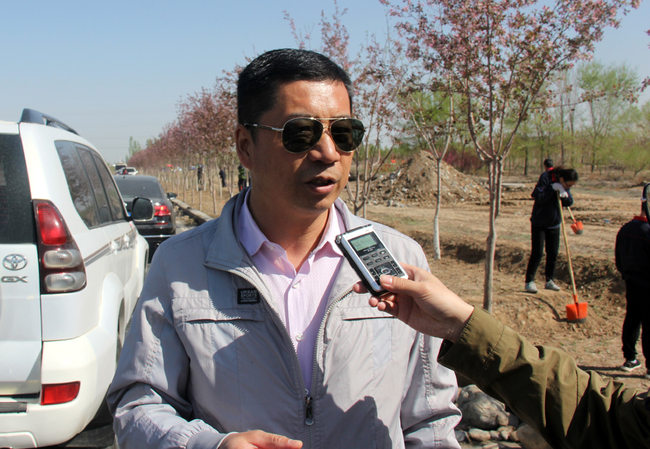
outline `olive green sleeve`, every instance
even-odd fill
[[[555,448],[650,448],[650,411],[644,407],[643,399],[646,394],[609,379],[605,379],[595,372],[586,372],[580,369],[569,355],[559,349],[543,346],[535,346],[483,310],[477,307],[456,343],[447,346],[439,358],[439,362],[474,382],[481,390],[507,404],[517,416],[537,430]]]

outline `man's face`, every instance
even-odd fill
[[[353,154],[338,151],[330,135],[325,131],[316,145],[304,153],[292,154],[283,147],[281,132],[257,128],[255,143],[251,137],[250,130],[239,124],[236,133],[238,154],[243,165],[252,172],[252,185],[250,207],[256,221],[281,217],[285,220],[315,218],[327,211],[346,185]],[[280,128],[290,119],[300,117],[335,118],[350,117],[350,102],[344,83],[328,81],[298,81],[281,85],[278,90],[275,106],[260,117],[258,124]],[[322,121],[327,128],[330,122]]]

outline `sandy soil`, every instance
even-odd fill
[[[571,232],[571,218],[566,214],[567,238],[576,281],[578,301],[588,303],[588,318],[582,325],[566,322],[566,305],[574,302],[565,246],[562,240],[556,274],[562,292],[554,292],[542,289],[536,295],[524,292],[524,275],[530,251],[530,225],[529,216],[533,203],[529,196],[535,181],[518,179],[514,187],[505,191],[503,206],[497,222],[498,237],[494,283],[493,314],[535,343],[560,347],[573,356],[582,368],[591,369],[624,382],[628,385],[648,390],[650,381],[644,379],[645,369],[639,369],[630,374],[617,369],[624,361],[621,350],[620,334],[625,310],[624,285],[614,266],[614,249],[616,234],[621,226],[639,212],[641,187],[615,187],[590,183],[571,189],[575,200],[574,217],[585,225],[581,235]],[[483,305],[484,261],[488,228],[488,208],[486,204],[459,202],[442,206],[439,220],[442,257],[437,261],[430,259],[431,269],[445,284],[467,301],[478,306]],[[368,218],[388,224],[410,235],[420,242],[430,256],[433,252],[433,207],[388,207],[378,204],[367,208]],[[543,261],[536,278],[538,287],[543,287]]]

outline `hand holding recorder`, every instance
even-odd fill
[[[423,333],[455,342],[472,314],[475,308],[465,302],[448,288],[432,274],[420,268],[402,263],[402,267],[408,276],[408,279],[386,275],[380,277],[381,287],[389,292],[379,298],[372,296],[369,301],[370,305],[391,314],[416,330]],[[352,287],[356,293],[368,292],[361,282]]]

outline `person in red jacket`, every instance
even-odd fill
[[[531,195],[535,200],[531,216],[531,237],[532,249],[525,277],[525,291],[532,293],[538,292],[535,282],[535,275],[546,250],[545,288],[551,290],[558,291],[561,289],[554,283],[554,272],[560,244],[560,236],[561,216],[558,201],[558,194],[563,207],[569,207],[574,203],[569,189],[578,181],[578,173],[573,169],[566,169],[562,167],[556,167],[543,173]]]
[[[637,360],[636,345],[642,330],[642,351],[645,358],[646,372],[645,377],[650,379],[650,297],[648,293],[650,289],[650,225],[647,218],[643,214],[644,205],[647,205],[647,184],[642,199],[642,209],[641,213],[622,226],[617,235],[615,250],[615,260],[617,269],[621,273],[626,285],[626,313],[622,330],[622,349],[625,361],[620,369],[630,372],[641,366],[641,362]]]

